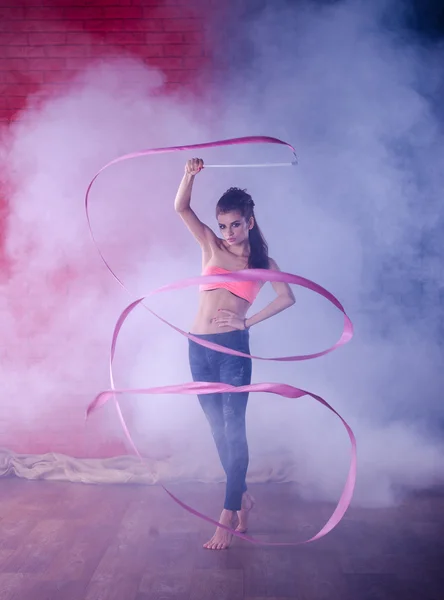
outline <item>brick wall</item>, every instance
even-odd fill
[[[212,11],[217,4],[214,0],[0,0],[0,121],[10,121],[24,105],[27,94],[37,90],[49,93],[70,81],[75,73],[87,65],[93,58],[119,56],[125,53],[139,57],[147,63],[163,70],[166,76],[166,91],[179,89],[184,86],[194,86],[203,65],[208,61],[210,53],[208,45],[205,41],[205,25]]]

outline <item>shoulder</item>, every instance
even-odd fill
[[[220,262],[220,256],[225,248],[225,244],[224,240],[215,235],[209,239],[207,244],[202,246],[203,260],[204,265],[208,263],[213,257],[215,260]]]
[[[271,270],[275,270],[279,271],[280,270],[276,262],[273,258],[270,257],[268,258],[269,262],[269,267],[267,267]]]
[[[213,241],[213,245],[215,249],[222,251],[226,251],[228,249],[228,245],[226,241],[222,238],[217,237],[219,236],[214,235]]]

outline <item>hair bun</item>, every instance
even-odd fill
[[[217,206],[217,212],[227,212],[230,210],[241,210],[248,209],[249,211],[253,211],[255,205],[251,196],[246,189],[242,189],[237,187],[230,187],[222,196],[219,200]]]
[[[244,205],[254,207],[255,204],[251,196],[248,192],[246,188],[242,189],[237,187],[232,187],[227,190],[226,194],[232,194],[233,196],[237,196],[238,201]]]

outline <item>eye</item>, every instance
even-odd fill
[[[219,224],[219,228],[221,229],[225,228],[225,225],[221,224]]]

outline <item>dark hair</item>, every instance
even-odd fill
[[[254,225],[249,231],[249,235],[250,253],[248,261],[248,268],[260,268],[269,269],[268,246],[258,225],[254,212],[254,203],[252,197],[244,190],[233,187],[227,190],[221,197],[217,203],[216,208],[216,217],[220,214],[232,211],[236,211],[240,212],[247,222],[252,216],[254,220]]]

